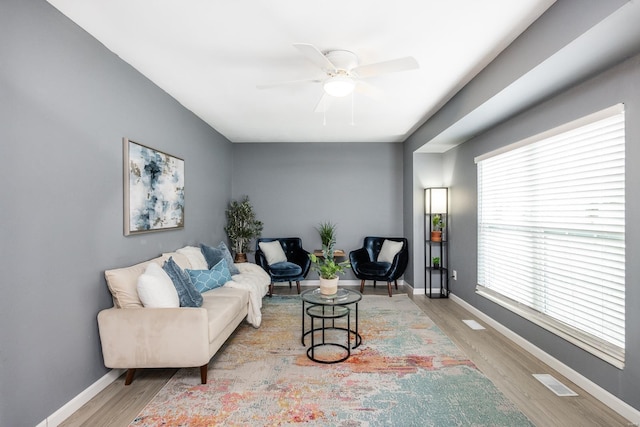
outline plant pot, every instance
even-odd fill
[[[442,241],[442,231],[431,231],[431,241],[438,242]]]
[[[320,278],[320,293],[323,295],[333,295],[337,293],[337,290],[339,278],[337,277],[333,279],[325,279],[321,277]]]
[[[440,267],[440,265],[438,264],[434,264],[433,267],[435,269],[439,269]]]
[[[243,263],[247,262],[247,257],[246,253],[236,253],[234,257],[234,263]]]

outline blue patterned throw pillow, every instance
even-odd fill
[[[227,267],[232,275],[239,274],[240,272],[234,264],[232,255],[224,242],[220,242],[220,243],[216,248],[203,244],[200,245],[201,250],[207,262],[209,270],[216,265],[220,260],[225,259],[227,263]]]
[[[171,279],[176,289],[179,299],[181,307],[202,307],[203,299],[201,294],[192,283],[189,275],[176,264],[171,256],[164,264],[162,268],[168,275]]]
[[[231,275],[227,266],[226,260],[222,259],[214,266],[209,270],[186,270],[190,277],[191,281],[197,290],[202,293],[222,286],[227,282],[232,280]]]

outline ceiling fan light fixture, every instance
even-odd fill
[[[343,97],[348,95],[352,93],[355,87],[355,81],[351,78],[347,76],[340,75],[336,75],[329,78],[324,82],[324,89],[327,94],[334,97]]]

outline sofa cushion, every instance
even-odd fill
[[[209,342],[213,341],[233,320],[239,312],[245,311],[249,301],[249,292],[243,289],[225,287],[221,287],[203,293],[203,304],[202,308],[206,309],[209,323]]]
[[[397,253],[399,253],[403,246],[403,242],[398,242],[386,239],[383,242],[381,249],[377,257],[377,262],[384,262],[393,263],[394,258]]]
[[[189,274],[191,281],[197,290],[202,293],[215,288],[223,286],[227,282],[232,280],[231,275],[224,259],[221,259],[214,267],[209,270],[192,270],[188,269],[185,271]]]
[[[384,276],[389,270],[391,266],[391,263],[385,262],[364,262],[359,265],[359,269],[363,274],[373,276]]]
[[[140,299],[144,307],[153,308],[172,308],[180,306],[178,294],[168,274],[156,263],[150,263],[143,274],[138,277],[137,282],[137,291]]]
[[[192,283],[189,274],[187,273],[179,267],[171,256],[164,264],[162,268],[168,275],[171,279],[176,290],[177,291],[181,307],[199,307],[202,305],[203,299],[201,294]]]
[[[277,263],[286,262],[287,258],[285,253],[279,241],[275,240],[270,242],[260,242],[259,246],[265,257],[269,266]]]
[[[140,275],[144,273],[147,267],[151,263],[156,263],[159,267],[165,260],[162,256],[151,260],[130,266],[116,269],[106,270],[105,275],[106,281],[113,298],[114,304],[117,308],[142,308],[143,306],[138,295],[137,288],[137,281]]]
[[[220,242],[219,247],[213,247],[203,244],[200,245],[201,251],[207,263],[207,268],[210,269],[217,264],[220,260],[225,259],[230,272],[232,275],[240,273],[239,271],[235,266],[233,262],[233,258],[230,253],[224,242]]]
[[[285,261],[286,262],[278,262],[269,266],[269,269],[272,277],[275,279],[282,277],[290,277],[302,274],[302,268],[298,265],[294,263]]]
[[[191,266],[190,268],[196,270],[204,270],[209,268],[207,264],[206,260],[199,247],[190,246],[186,246],[175,251],[186,256],[188,259]]]

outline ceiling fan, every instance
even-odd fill
[[[258,85],[257,89],[267,89],[285,85],[305,83],[322,83],[324,91],[322,98],[316,107],[316,111],[326,110],[328,104],[334,98],[348,96],[356,90],[360,93],[373,98],[377,97],[377,90],[363,80],[385,74],[410,70],[419,68],[418,62],[411,56],[375,63],[360,65],[356,54],[346,50],[331,50],[324,53],[312,44],[297,43],[292,45],[309,60],[320,68],[326,75],[321,78],[313,78]]]

